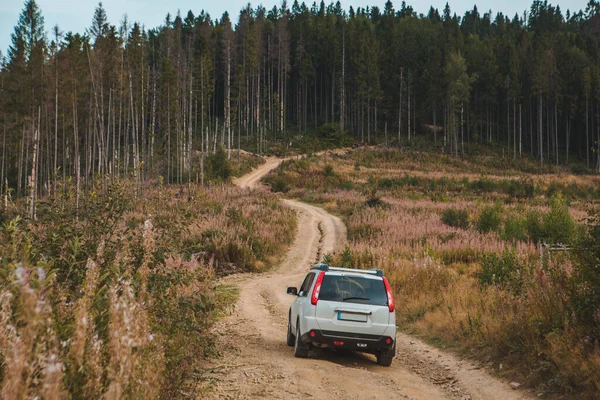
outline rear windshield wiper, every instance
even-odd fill
[[[357,297],[347,297],[342,299],[344,300],[342,301],[355,300],[360,300],[369,301],[370,299],[371,298]]]

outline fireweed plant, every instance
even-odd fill
[[[38,219],[34,222],[13,214],[0,228],[0,375],[1,397],[7,399],[34,397],[49,399],[76,398],[165,398],[193,396],[196,385],[193,378],[203,359],[216,352],[209,330],[222,304],[214,281],[218,276],[238,271],[261,271],[273,264],[291,241],[295,232],[295,215],[270,194],[243,191],[230,185],[220,185],[209,188],[193,185],[182,187],[148,185],[141,196],[134,183],[115,180],[103,190],[89,191],[76,207],[74,187],[67,183],[57,191],[56,198],[43,200],[38,207]]]

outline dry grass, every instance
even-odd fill
[[[313,158],[285,165],[266,180],[272,184],[282,177],[287,180],[288,195],[319,204],[344,217],[349,233],[348,249],[332,256],[334,264],[359,268],[379,268],[385,271],[396,293],[397,320],[401,328],[435,343],[496,364],[503,363],[503,372],[546,393],[573,394],[577,397],[592,397],[600,391],[600,375],[596,366],[600,356],[598,341],[590,338],[575,317],[570,276],[573,266],[568,257],[554,255],[551,261],[540,264],[537,243],[527,240],[525,233],[522,240],[513,240],[505,230],[505,218],[510,215],[524,216],[529,213],[545,216],[540,219],[551,225],[556,212],[548,208],[551,185],[569,188],[570,217],[581,224],[598,203],[587,198],[598,186],[599,176],[550,175],[531,175],[513,166],[501,168],[497,165],[487,168],[480,162],[486,158],[463,161],[445,156],[367,149],[338,156]],[[482,278],[482,263],[490,262],[489,254],[496,254],[502,260],[508,248],[515,252],[510,271],[504,281],[489,285]],[[481,234],[476,228],[481,209],[500,202],[500,227]],[[506,191],[506,185],[496,183],[507,178],[535,183],[535,193],[528,197],[512,198]],[[468,210],[470,227],[464,229],[445,225],[440,216],[448,208]],[[480,191],[468,189],[472,182],[480,179],[492,181],[488,189]],[[381,180],[402,178],[409,173],[402,187],[380,185]],[[464,184],[465,190],[447,191],[448,181]]]
[[[193,396],[193,375],[203,359],[215,353],[209,329],[225,300],[214,291],[217,274],[268,268],[294,237],[295,217],[292,211],[279,205],[276,196],[246,192],[228,185],[206,188],[198,186],[146,188],[143,197],[137,198],[127,182],[109,186],[107,193],[90,192],[79,210],[75,210],[72,188],[66,185],[59,198],[39,205],[39,221],[33,224],[17,218],[0,227],[0,375],[1,397],[6,399],[35,398],[55,399],[70,398],[172,398]]]

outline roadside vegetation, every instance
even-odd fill
[[[438,154],[415,151],[411,153],[370,148],[285,162],[265,180],[273,190],[320,205],[343,217],[348,227],[349,244],[345,250],[328,256],[328,261],[339,266],[383,269],[390,280],[396,295],[398,325],[405,331],[421,337],[435,344],[481,360],[499,373],[535,388],[538,393],[592,397],[600,391],[600,324],[597,315],[600,286],[597,273],[600,237],[598,226],[598,175],[574,175],[567,170],[530,174],[511,163],[485,162],[485,157],[463,161]],[[540,251],[540,243],[574,249],[570,251]]]
[[[69,182],[58,188],[55,198],[43,199],[38,204],[36,221],[23,218],[22,203],[10,204],[0,229],[0,398],[11,399],[42,397],[46,399],[77,398],[193,398],[196,383],[194,378],[203,359],[217,352],[208,330],[216,317],[227,311],[235,294],[230,288],[216,285],[216,277],[240,271],[262,271],[273,265],[295,235],[295,214],[279,204],[277,196],[256,192],[251,193],[226,184],[208,188],[197,185],[163,186],[158,182],[147,184],[142,194],[133,182],[115,180],[102,191],[100,182],[82,198],[77,209],[75,188]]]

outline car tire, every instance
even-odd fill
[[[395,355],[395,344],[392,349],[386,350],[381,350],[381,351],[377,353],[377,363],[382,366],[388,367],[391,366],[393,359]]]
[[[296,332],[294,344],[294,356],[300,358],[307,358],[310,349],[310,345],[308,344],[303,344],[301,341],[301,337],[299,323],[297,323],[296,330]]]
[[[291,347],[294,347],[295,345],[295,335],[292,334],[292,329],[291,322],[288,318],[288,322],[287,335],[286,344]]]

